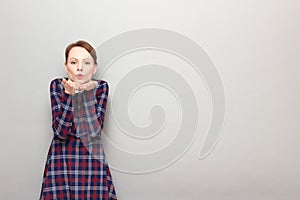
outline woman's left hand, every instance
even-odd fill
[[[82,91],[86,90],[87,91],[95,88],[98,84],[98,82],[96,81],[92,81],[92,80],[88,82],[83,84],[80,84],[78,89],[80,90],[78,91]]]

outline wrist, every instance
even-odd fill
[[[67,89],[65,89],[65,94],[70,95],[74,95],[75,91],[73,91],[75,90],[71,91]]]

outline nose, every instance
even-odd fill
[[[77,71],[82,71],[83,69],[83,64],[81,63],[79,63],[77,67]]]

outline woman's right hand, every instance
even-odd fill
[[[72,95],[76,94],[75,93],[75,91],[78,87],[76,83],[69,79],[67,80],[64,78],[63,77],[62,84],[64,87],[66,93]]]

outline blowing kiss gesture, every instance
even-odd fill
[[[65,91],[67,94],[74,95],[76,91],[81,91],[88,90],[86,91],[93,89],[98,85],[97,81],[93,81],[91,80],[85,83],[81,84],[81,83],[77,81],[73,82],[71,79],[67,80],[64,78],[63,77],[62,84],[65,89]]]
[[[69,52],[65,65],[65,68],[69,78],[67,81],[64,77],[61,84],[65,87],[65,92],[71,95],[74,95],[76,91],[79,91],[90,90],[94,88],[98,85],[98,81],[92,81],[92,75],[95,74],[97,68],[97,64],[93,58],[92,58],[90,53],[83,48],[81,47],[73,47]]]

